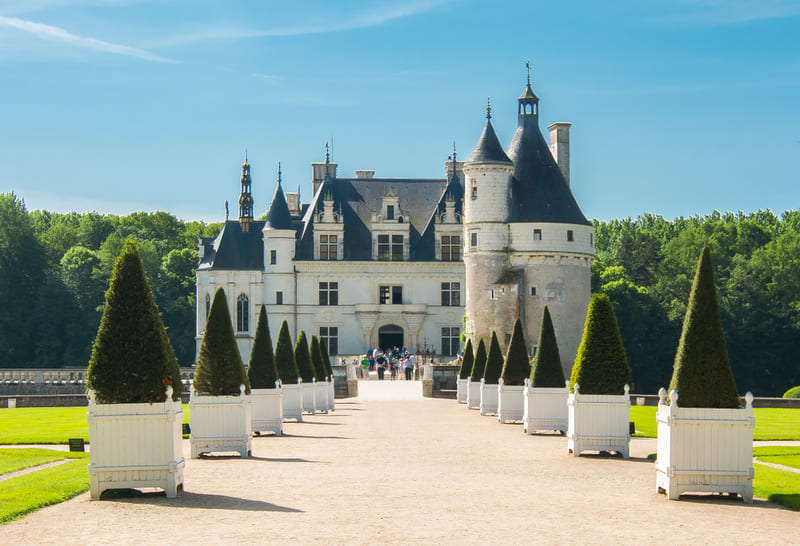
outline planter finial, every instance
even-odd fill
[[[575,383],[574,388],[574,394],[580,394],[579,389],[580,391],[580,385],[579,383]]]
[[[171,385],[167,385],[165,392],[166,393],[166,397],[165,402],[171,402],[173,393],[173,388]]]
[[[746,408],[748,409],[752,408],[752,403],[754,399],[754,397],[752,393],[751,392],[747,392],[745,396]]]
[[[673,389],[670,393],[670,398],[671,402],[670,405],[673,406],[677,407],[678,397],[678,393],[677,391]]]
[[[667,393],[665,388],[661,387],[658,392],[659,401],[658,405],[664,405],[666,400]]]
[[[239,391],[240,389],[240,395],[243,396],[245,395],[245,392],[246,388],[244,384],[240,384]]]
[[[629,384],[625,384],[624,387],[624,393],[627,397],[629,394],[630,388]]]

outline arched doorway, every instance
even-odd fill
[[[395,325],[386,325],[379,328],[378,333],[378,347],[383,350],[391,348],[395,346],[399,347],[403,347],[404,343],[404,332],[402,327]]]

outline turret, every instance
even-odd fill
[[[251,192],[251,185],[250,166],[247,160],[247,152],[242,167],[242,174],[240,179],[241,185],[241,190],[239,200],[239,221],[243,232],[249,232],[253,219],[253,200]]]
[[[282,187],[280,165],[279,163],[276,188],[266,216],[263,230],[264,252],[264,263],[265,271],[273,273],[292,273],[295,250],[295,241],[296,235],[292,219]]]

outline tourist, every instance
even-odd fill
[[[384,379],[386,359],[382,353],[378,353],[380,354],[376,360],[376,364],[378,375],[379,381]]]
[[[412,360],[414,358],[413,355],[405,359],[404,373],[405,371],[405,380],[410,381],[412,378],[414,363]]]
[[[369,379],[369,360],[366,355],[362,355],[360,363],[362,378],[366,380]]]

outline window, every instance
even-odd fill
[[[530,289],[530,293],[531,297],[535,297],[537,295],[536,288],[535,286],[531,286]]]
[[[534,229],[534,240],[538,240],[536,241],[542,240],[542,233],[541,229]]]
[[[402,286],[379,286],[379,304],[402,304]]]
[[[572,242],[574,241],[574,234],[573,230],[567,230],[567,241]]]
[[[237,332],[247,332],[249,328],[249,304],[247,296],[242,293],[237,299]]]
[[[329,356],[338,354],[338,327],[320,327],[320,341],[325,344]]]
[[[473,178],[471,181],[471,199],[473,199],[473,200],[477,198],[477,186],[476,182]]]
[[[281,291],[277,291],[276,294],[276,305],[282,305],[283,303],[283,292]]]
[[[474,250],[477,246],[477,232],[471,232],[470,235],[470,247]]]
[[[446,356],[453,356],[458,353],[460,346],[460,329],[457,327],[444,327],[441,329],[442,347],[442,354]]]
[[[338,282],[319,282],[319,305],[338,305]]]
[[[386,219],[389,220],[394,220],[394,206],[392,205],[387,205],[386,210]]]
[[[337,260],[337,235],[333,234],[329,235],[320,235],[319,258],[321,260]]]
[[[378,259],[384,261],[403,261],[403,235],[378,235]]]
[[[277,262],[277,251],[275,250],[270,250],[270,263],[271,265],[275,265]]]
[[[210,312],[211,301],[210,294],[207,293],[205,296],[205,315],[206,319],[207,319]]]
[[[441,261],[461,261],[461,239],[460,235],[454,235],[450,236],[444,235],[441,238]]]
[[[445,283],[441,283],[441,306],[460,306],[460,283],[456,282],[447,282]]]

